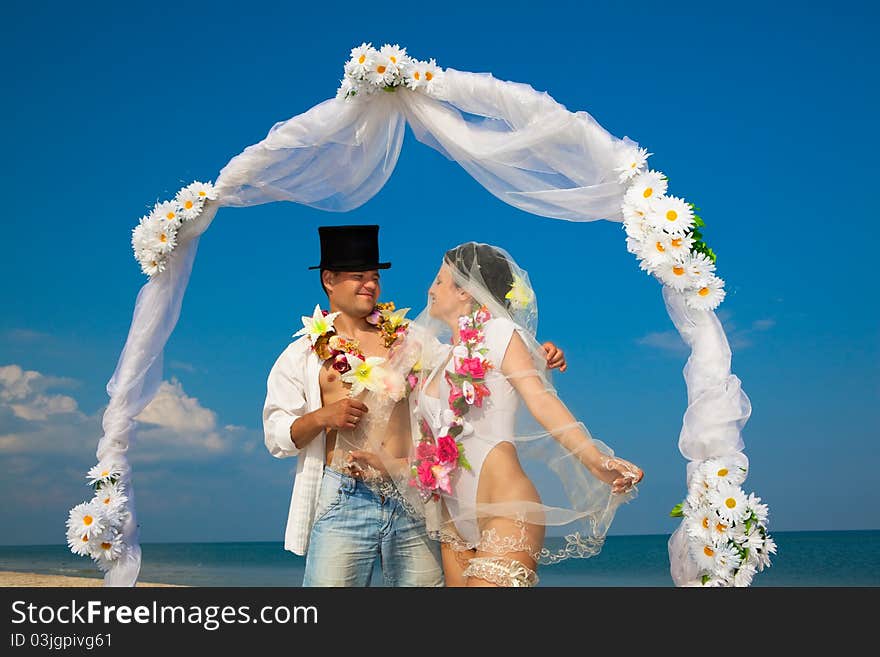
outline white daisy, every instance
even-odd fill
[[[218,195],[216,190],[212,183],[204,183],[199,181],[195,181],[186,187],[186,189],[194,193],[197,197],[203,201],[208,200],[216,200]]]
[[[759,571],[770,565],[770,554],[776,554],[777,547],[775,542],[769,535],[765,536],[763,545],[755,550],[755,555]]]
[[[433,95],[439,94],[443,88],[443,70],[438,66],[432,57],[423,67],[425,83],[424,88],[427,93]]]
[[[710,485],[714,487],[721,483],[725,483],[738,486],[744,482],[747,473],[735,463],[722,459],[708,459],[701,467]]]
[[[713,510],[707,506],[701,506],[692,510],[686,518],[685,525],[685,529],[689,536],[699,541],[709,543],[713,543],[713,528],[715,524],[719,519]]]
[[[691,252],[691,248],[694,241],[690,234],[683,235],[670,235],[670,253],[683,257]]]
[[[618,174],[618,182],[623,183],[633,178],[643,170],[650,155],[645,148],[630,148],[621,159],[620,164],[614,169]]]
[[[741,521],[744,517],[748,510],[746,496],[740,487],[724,483],[720,483],[716,489],[710,491],[709,496],[710,502],[720,517],[729,523],[735,523]]]
[[[333,323],[336,317],[340,315],[340,312],[328,313],[325,317],[319,305],[316,304],[312,317],[302,316],[303,328],[293,334],[293,338],[302,335],[308,335],[310,342],[314,345],[317,339],[321,336],[333,330]]]
[[[91,552],[91,547],[90,538],[88,534],[78,531],[76,527],[70,527],[67,531],[67,543],[71,551],[75,554],[81,556],[90,556]]]
[[[108,481],[121,477],[124,471],[123,465],[117,462],[112,461],[110,462],[101,462],[94,466],[88,471],[87,476],[90,486],[99,482]]]
[[[74,535],[92,537],[101,534],[107,527],[107,522],[104,511],[98,504],[93,501],[81,503],[71,509],[69,515],[67,522],[67,527]]]
[[[166,201],[155,205],[151,215],[155,217],[162,225],[176,229],[180,224],[182,220],[180,209],[176,202],[170,201]]]
[[[183,219],[193,219],[199,215],[202,209],[203,201],[196,193],[187,188],[183,188],[177,194],[175,200],[179,206],[181,215]]]
[[[375,57],[371,60],[371,65],[367,72],[367,79],[374,85],[381,87],[389,86],[393,84],[395,77],[396,69],[388,57],[377,53]]]
[[[747,563],[742,563],[734,574],[733,581],[733,585],[736,587],[747,587],[751,584],[756,571],[754,565]]]
[[[670,256],[671,257],[655,267],[653,273],[665,284],[678,291],[682,291],[693,285],[693,279],[684,260]]]
[[[740,565],[741,559],[740,555],[736,549],[726,544],[721,544],[716,547],[715,552],[715,573],[720,576],[726,579],[733,576],[735,569]]]
[[[150,250],[160,255],[167,255],[176,247],[176,230],[169,226],[159,226],[150,236],[149,246]]]
[[[727,544],[728,540],[732,539],[734,531],[732,525],[724,521],[716,515],[714,522],[711,526],[711,532],[713,540],[716,544]]]
[[[692,229],[694,222],[693,213],[690,207],[682,198],[664,196],[652,202],[652,211],[648,217],[657,229],[673,234],[682,235]]]
[[[404,84],[409,88],[415,90],[426,86],[425,73],[426,72],[427,62],[416,60],[412,60],[404,77]]]
[[[392,45],[384,44],[379,51],[379,55],[388,59],[391,65],[395,77],[400,76],[405,68],[410,58],[407,56],[405,48],[401,48],[398,44]]]
[[[139,254],[143,254],[150,250],[150,236],[154,230],[150,226],[150,217],[143,217],[140,222],[132,231],[132,247],[137,258]]]
[[[630,203],[625,198],[621,208],[624,222],[631,222],[635,223],[648,222],[648,217],[651,212],[651,207],[649,203],[639,204],[641,203]]]
[[[112,567],[125,550],[125,545],[122,534],[115,529],[110,530],[95,538],[92,542],[91,555],[101,569],[101,570],[106,571]]]
[[[634,205],[644,207],[649,205],[652,200],[658,200],[666,194],[667,188],[667,181],[663,173],[651,170],[637,175],[630,185],[625,195],[625,200]]]
[[[348,77],[345,77],[340,80],[340,85],[337,91],[337,98],[344,99],[351,97],[356,96],[358,91],[358,86],[355,81]]]
[[[687,291],[685,296],[688,306],[695,309],[712,310],[722,302],[726,295],[724,288],[724,281],[718,277],[713,275]]]
[[[701,283],[707,280],[714,275],[715,267],[715,263],[705,254],[698,252],[691,252],[687,259],[689,270],[695,282]]]
[[[623,222],[623,226],[627,236],[643,242],[654,229],[644,215],[639,217],[625,218]]]
[[[764,536],[756,525],[752,525],[749,531],[745,533],[743,539],[740,544],[751,553],[754,553],[764,548]]]
[[[146,259],[140,262],[143,273],[151,277],[164,271],[166,266],[166,261],[162,256],[154,255],[154,257]]]
[[[714,574],[716,564],[716,546],[710,541],[705,541],[695,540],[690,542],[691,553],[700,569]]]
[[[761,503],[761,498],[754,495],[754,493],[750,493],[747,499],[747,505],[749,509],[751,509],[757,518],[759,523],[766,524],[768,518],[769,510],[768,505]]]
[[[369,70],[376,52],[370,43],[364,42],[359,46],[352,49],[350,55],[350,59],[346,66],[346,73],[356,79],[363,79]]]
[[[647,235],[642,245],[642,251],[638,254],[645,264],[645,269],[652,271],[664,264],[672,262],[673,258],[670,245],[671,236],[664,232],[654,230]]]
[[[108,514],[115,514],[123,508],[128,499],[124,492],[125,488],[121,483],[105,483],[95,492],[94,500],[105,509]]]

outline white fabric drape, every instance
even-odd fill
[[[297,116],[274,125],[264,140],[245,149],[222,169],[215,183],[219,198],[208,202],[198,219],[184,224],[167,270],[154,276],[140,291],[126,344],[107,389],[111,399],[103,420],[104,435],[98,446],[98,459],[112,457],[123,464],[133,513],[133,494],[126,455],[134,432],[135,418],[154,396],[162,377],[162,353],[179,315],[200,235],[212,221],[218,207],[255,205],[288,200],[328,211],[345,212],[364,204],[384,186],[397,162],[407,121],[418,139],[458,163],[493,195],[516,208],[541,216],[572,221],[621,220],[621,203],[627,186],[619,182],[614,169],[635,145],[630,139],[613,137],[586,112],[570,112],[551,97],[524,84],[502,81],[492,76],[446,69],[442,90],[437,98],[403,88],[349,101],[332,98]],[[720,324],[712,312],[695,313],[667,295],[668,312],[693,351],[685,371],[689,402],[679,445],[687,459],[699,459],[743,450],[739,432],[748,414],[747,399],[729,370],[730,352]],[[125,537],[135,550],[105,575],[105,586],[134,586],[141,566],[134,512],[125,528]],[[685,566],[687,556],[669,547],[673,573]]]

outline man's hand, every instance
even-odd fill
[[[546,353],[547,368],[554,369],[558,368],[560,372],[565,372],[567,368],[567,364],[565,360],[564,352],[553,343],[548,341],[542,345]]]
[[[321,422],[325,426],[327,430],[354,429],[363,416],[368,412],[367,406],[360,401],[346,397],[322,408]]]

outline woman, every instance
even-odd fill
[[[551,564],[572,557],[589,557],[598,553],[618,505],[632,498],[644,473],[632,463],[613,456],[611,449],[593,437],[558,398],[548,376],[542,347],[536,342],[537,304],[526,274],[502,248],[469,242],[448,251],[429,293],[428,306],[412,324],[406,343],[391,361],[410,370],[406,374],[412,390],[408,398],[413,427],[413,452],[403,469],[400,460],[385,459],[379,470],[392,473],[397,492],[408,501],[414,512],[424,515],[429,534],[442,542],[444,575],[448,586],[535,586],[538,564]],[[376,459],[359,450],[351,456],[376,467]],[[549,527],[564,527],[564,536],[547,537]]]

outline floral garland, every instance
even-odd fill
[[[99,463],[88,472],[87,479],[96,492],[90,501],[81,503],[71,509],[67,523],[67,543],[71,551],[78,556],[90,556],[104,573],[111,569],[114,563],[130,551],[130,547],[124,539],[123,526],[130,515],[125,487],[121,480],[124,468],[116,463]]]
[[[640,268],[653,275],[663,284],[683,294],[690,308],[711,310],[717,307],[725,298],[724,281],[715,274],[716,254],[703,242],[701,230],[705,225],[703,219],[695,213],[699,208],[681,198],[666,195],[668,179],[662,172],[646,169],[648,150],[633,148],[628,151],[615,171],[619,174],[618,182],[629,185],[622,203],[623,224],[627,235],[627,250],[637,256]]]
[[[143,272],[150,277],[165,270],[169,256],[177,245],[177,233],[184,222],[193,220],[201,214],[206,200],[214,200],[218,197],[212,183],[204,183],[196,181],[180,189],[172,201],[157,202],[149,214],[141,218],[138,225],[132,230],[132,245],[135,257],[139,263]]]
[[[366,97],[380,91],[395,92],[399,86],[437,96],[443,85],[443,70],[437,66],[435,60],[423,61],[417,60],[407,55],[406,50],[398,45],[385,44],[378,51],[369,43],[364,43],[351,50],[349,61],[345,64],[344,75],[336,97],[347,100]]]
[[[746,495],[740,486],[745,479],[747,469],[734,460],[721,458],[703,461],[694,472],[686,500],[674,507],[670,513],[671,517],[683,517],[688,538],[689,551],[699,567],[700,584],[707,586],[749,586],[756,572],[770,566],[770,554],[776,554],[776,544],[767,531],[768,506],[752,493]]]
[[[463,444],[457,439],[469,435],[474,430],[464,418],[473,406],[481,407],[484,398],[490,396],[490,391],[485,384],[486,374],[493,367],[486,357],[484,325],[492,318],[486,306],[479,306],[471,315],[459,317],[459,330],[460,342],[452,349],[454,372],[445,371],[445,377],[450,386],[448,401],[449,408],[442,413],[443,425],[436,440],[427,422],[422,417],[419,422],[420,437],[411,466],[410,486],[417,487],[423,500],[439,499],[439,490],[451,495],[452,485],[451,478],[460,466],[470,471],[471,467],[466,458]]]
[[[337,334],[333,323],[339,312],[330,313],[316,305],[312,317],[302,316],[303,327],[292,336],[307,335],[316,354],[324,363],[332,359],[331,366],[342,375],[341,380],[352,385],[349,395],[353,397],[365,389],[377,392],[384,392],[398,401],[406,393],[405,382],[381,365],[387,361],[383,357],[365,357],[358,340],[345,338]],[[385,302],[376,305],[366,321],[380,329],[385,347],[390,348],[408,329],[409,321],[404,318],[410,308],[395,310],[394,302]]]

